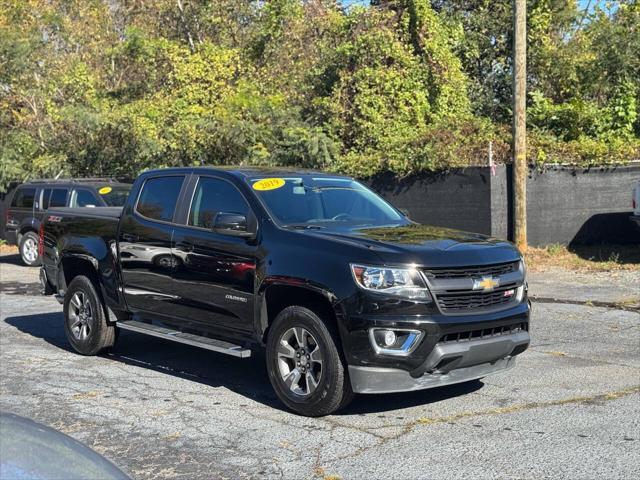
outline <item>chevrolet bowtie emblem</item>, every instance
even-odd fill
[[[482,277],[482,279],[478,279],[474,280],[473,290],[482,290],[486,292],[494,291],[493,290],[501,284],[499,278],[487,277]]]

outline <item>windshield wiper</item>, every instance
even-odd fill
[[[288,227],[298,229],[325,229],[326,227],[320,225],[312,224],[286,224],[285,227]]]

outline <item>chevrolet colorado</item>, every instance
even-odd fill
[[[90,356],[113,346],[121,328],[244,358],[257,349],[265,349],[268,375],[277,395],[290,410],[309,416],[327,415],[345,406],[356,393],[381,393],[417,390],[474,380],[513,367],[516,356],[529,347],[529,305],[524,263],[519,252],[508,242],[476,234],[417,224],[362,184],[350,178],[311,171],[246,168],[229,169],[200,167],[167,169],[145,172],[135,182],[124,208],[55,208],[48,211],[38,240],[43,262],[40,273],[43,294],[55,294],[63,306],[66,336],[76,352]]]

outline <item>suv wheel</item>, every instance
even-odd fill
[[[27,266],[37,266],[40,262],[40,258],[38,252],[38,237],[35,232],[30,231],[22,235],[19,244],[20,256],[23,263]]]
[[[77,276],[72,281],[65,294],[64,303],[65,333],[72,347],[79,353],[85,355],[95,355],[105,349],[113,346],[116,338],[116,327],[108,324],[102,303],[91,281],[86,276]]]
[[[268,335],[266,358],[268,371],[271,383],[277,395],[284,404],[292,410],[302,415],[316,417],[330,414],[347,405],[353,397],[345,363],[338,349],[338,336],[334,329],[321,320],[315,313],[305,307],[293,306],[285,309],[277,315]]]

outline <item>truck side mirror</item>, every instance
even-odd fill
[[[255,237],[255,229],[248,227],[247,217],[245,215],[233,213],[220,212],[215,215],[213,230],[217,233],[225,235],[249,238]]]

